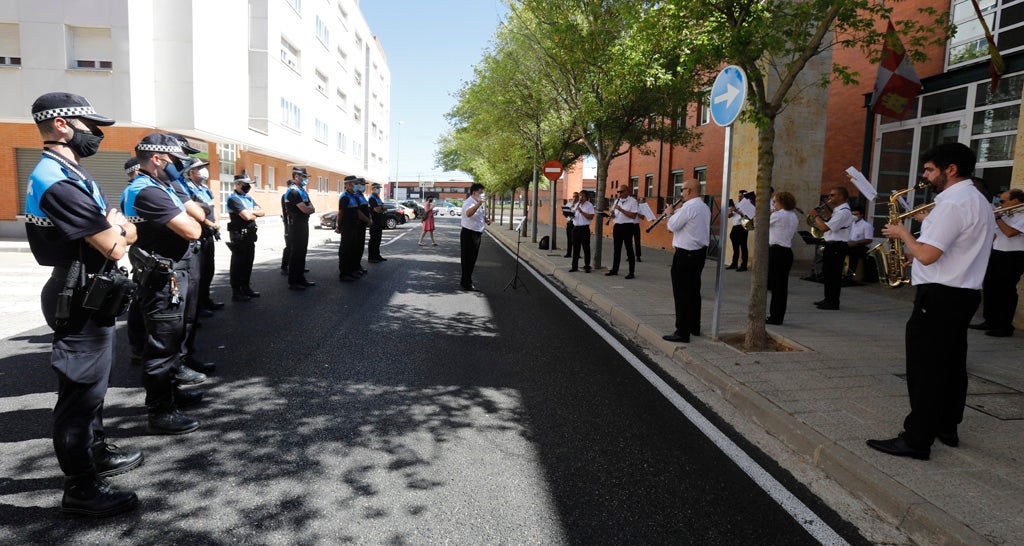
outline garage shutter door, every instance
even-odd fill
[[[128,152],[120,152],[116,151],[106,152],[102,151],[91,157],[85,159],[80,163],[83,167],[98,183],[106,199],[108,207],[119,207],[120,197],[128,181],[124,171],[124,162],[132,155]],[[17,148],[16,153],[16,158],[18,178],[18,216],[24,215],[28,178],[41,157],[41,150],[37,148]]]

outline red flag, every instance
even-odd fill
[[[990,93],[994,94],[997,90],[999,79],[1006,69],[1006,65],[999,52],[987,23],[983,16],[977,0],[972,0],[972,3],[987,40],[990,58],[989,71],[991,78],[991,84]]]
[[[891,21],[889,21],[884,41],[882,59],[877,74],[871,102],[871,109],[873,113],[895,118],[902,118],[922,87],[921,83],[901,41]]]

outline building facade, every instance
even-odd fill
[[[386,56],[361,14],[357,0],[106,0],[18,0],[0,4],[0,218],[0,235],[22,236],[26,177],[39,156],[40,141],[29,113],[34,98],[48,91],[69,91],[86,96],[100,112],[118,121],[108,129],[100,153],[82,162],[111,198],[120,194],[126,180],[121,167],[142,135],[157,131],[184,134],[211,161],[211,186],[224,197],[233,190],[232,176],[245,170],[256,182],[253,195],[270,214],[279,210],[279,197],[295,165],[306,166],[311,174],[308,189],[318,209],[334,208],[344,176],[352,174],[383,183],[389,171],[390,77]]]

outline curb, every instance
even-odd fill
[[[571,274],[555,267],[531,248],[520,249],[520,256],[539,272],[548,275],[600,311],[607,313],[609,323],[619,331],[658,350],[714,390],[742,414],[781,441],[790,449],[801,455],[842,487],[896,522],[896,526],[918,544],[939,545],[961,544],[983,546],[993,543],[946,512],[870,464],[854,453],[829,439],[717,367],[698,357],[684,345],[663,341],[660,332],[645,324],[638,318],[615,306],[607,297],[573,278]],[[659,370],[672,376],[672,370],[659,366]],[[504,238],[494,237],[505,246],[510,248]],[[722,343],[704,338],[701,343]],[[539,262],[551,267],[537,267]]]

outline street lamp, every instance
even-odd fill
[[[394,179],[396,183],[396,192],[397,190],[397,184],[399,180],[399,169],[400,147],[400,142],[401,126],[406,123],[403,121],[398,121],[397,124],[398,126],[396,132],[396,143],[395,166],[395,175]]]

